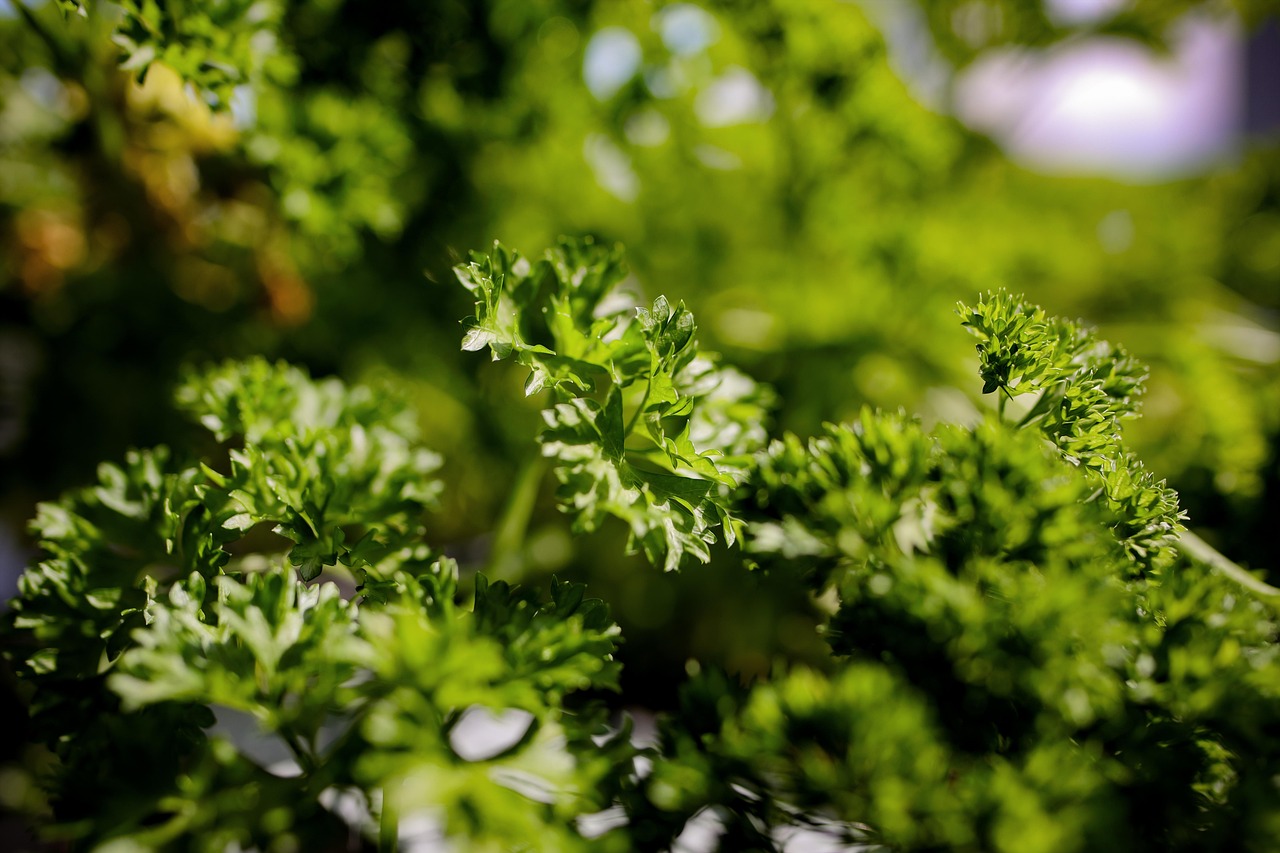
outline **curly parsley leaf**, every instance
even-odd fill
[[[626,274],[620,250],[585,241],[564,241],[534,264],[500,245],[456,269],[459,281],[477,297],[474,316],[464,321],[463,350],[489,349],[495,360],[510,358],[529,369],[526,395],[549,390],[555,403],[542,414],[546,425],[540,437],[544,455],[556,461],[560,507],[574,514],[577,531],[593,531],[608,517],[619,518],[630,526],[632,546],[669,571],[678,568],[686,556],[707,563],[714,542],[736,543],[742,526],[731,510],[731,489],[743,480],[753,452],[764,445],[764,417],[771,400],[770,392],[737,371],[719,368],[713,355],[698,352],[695,318],[687,308],[659,296],[648,306],[637,307],[618,289]]]
[[[238,511],[225,524],[242,531],[262,522],[274,523],[274,531],[295,543],[288,558],[307,581],[339,562],[357,569],[368,565],[370,555],[420,539],[420,516],[434,504],[442,485],[430,475],[440,466],[439,456],[420,446],[413,412],[400,402],[362,387],[348,389],[335,380],[313,381],[298,369],[257,360],[228,364],[191,375],[178,391],[178,403],[223,441],[240,437],[244,446],[229,450],[230,472],[226,476],[206,467],[205,474]],[[348,534],[359,527],[362,538],[349,542]]]
[[[1180,510],[1176,493],[1149,471],[1123,444],[1122,421],[1136,416],[1147,374],[1146,368],[1124,350],[1098,338],[1094,331],[1074,322],[1048,317],[1042,309],[1002,291],[985,294],[973,307],[961,303],[957,309],[969,331],[979,338],[980,373],[984,381],[983,393],[1001,392],[1011,398],[1025,394],[1039,395],[1018,422],[1020,427],[1035,427],[1052,441],[1066,460],[1089,471],[1113,513],[1113,528],[1134,559],[1147,568],[1169,558],[1168,548],[1183,528],[1184,513]]]

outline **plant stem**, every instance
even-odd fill
[[[304,774],[310,775],[315,769],[315,760],[296,735],[287,728],[281,728],[280,735],[288,746],[293,754]]]
[[[652,386],[652,379],[650,378],[647,383],[644,393],[636,409],[626,427],[623,436],[623,442],[630,436],[637,422],[641,416],[644,410],[648,400]]]
[[[526,461],[518,472],[502,514],[496,527],[492,546],[487,563],[487,574],[494,579],[508,579],[514,575],[517,568],[529,522],[535,506],[539,487],[547,464],[540,456],[533,456]]]
[[[1220,572],[1262,598],[1271,600],[1274,604],[1280,604],[1280,590],[1260,580],[1222,554],[1189,529],[1181,534],[1179,543],[1185,553],[1205,565]]]
[[[381,812],[379,822],[378,853],[396,853],[398,846],[398,817],[386,787],[382,792]]]

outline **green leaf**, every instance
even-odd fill
[[[740,525],[731,508],[731,493],[751,464],[751,454],[763,446],[765,413],[772,400],[769,392],[739,372],[719,369],[714,356],[698,353],[695,319],[683,304],[673,306],[661,295],[648,307],[628,308],[615,289],[624,276],[620,250],[601,248],[591,241],[563,241],[533,265],[501,246],[455,270],[461,283],[479,298],[464,341],[465,350],[488,345],[495,359],[510,357],[530,369],[525,393],[552,392],[553,406],[542,413],[546,425],[540,437],[544,454],[555,461],[560,507],[574,515],[576,530],[593,531],[610,515],[629,525],[632,545],[669,571],[678,568],[686,557],[706,562],[715,541],[735,542]]]
[[[244,447],[230,451],[230,473],[218,475],[216,487],[206,487],[205,502],[216,500],[215,493],[224,496],[228,514],[224,525],[231,531],[244,531],[262,522],[272,523],[277,533],[296,543],[289,558],[307,581],[317,576],[325,566],[359,564],[375,553],[384,553],[421,536],[421,515],[435,504],[442,484],[432,476],[441,459],[420,445],[414,412],[394,395],[362,387],[348,388],[333,380],[314,381],[295,368],[253,359],[191,374],[178,392],[179,404],[223,441],[242,438]],[[364,526],[361,554],[353,556],[346,543],[347,526]]]
[[[1019,426],[1037,429],[1054,443],[1066,460],[1085,469],[1100,487],[1113,514],[1113,530],[1139,564],[1149,569],[1170,558],[1170,548],[1185,519],[1175,493],[1143,468],[1122,442],[1122,421],[1135,416],[1148,371],[1122,349],[1097,338],[1092,330],[1074,323],[1046,316],[1043,310],[1003,291],[984,295],[973,308],[962,304],[957,308],[965,325],[978,338],[984,394],[998,388],[1011,395],[1034,393],[1040,395],[1019,421]]]

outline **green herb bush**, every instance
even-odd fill
[[[0,800],[54,849],[412,849],[430,836],[460,850],[687,850],[699,836],[723,850],[800,850],[813,843],[925,850],[1275,850],[1275,589],[1216,552],[1275,572],[1280,373],[1275,279],[1280,180],[1275,140],[1249,139],[1238,161],[1154,186],[1030,173],[945,112],[960,72],[999,49],[1050,50],[1096,36],[1171,46],[1187,14],[1265,22],[1276,0],[1134,0],[1085,25],[1065,20],[1041,0],[838,3],[827,0],[388,0],[205,2],[0,1],[0,544],[31,516],[28,568],[0,631],[0,700],[23,721],[0,746]],[[904,79],[886,8],[910,11],[946,80],[923,105]],[[609,37],[636,53],[628,76],[603,84],[586,70]],[[755,94],[732,121],[705,108],[723,86]],[[548,253],[459,255],[496,237]]]
[[[719,572],[733,584],[774,583],[803,591],[820,655],[775,658],[755,677],[691,658],[674,707],[659,718],[656,738],[637,738],[616,699],[624,639],[606,604],[572,582],[513,587],[445,554],[426,525],[442,498],[441,462],[395,387],[351,387],[260,359],[190,371],[174,400],[208,435],[182,449],[137,451],[100,469],[98,483],[42,505],[33,524],[44,558],[27,570],[3,631],[31,715],[26,765],[11,770],[44,833],[82,850],[391,849],[425,818],[458,850],[663,850],[698,825],[724,850],[781,850],[804,834],[883,849],[1004,851],[1273,850],[1280,828],[1280,669],[1276,640],[1279,593],[1185,533],[1177,496],[1127,449],[1121,427],[1136,414],[1146,369],[1121,349],[1002,290],[962,305],[952,334],[977,338],[977,389],[998,402],[967,423],[925,424],[906,413],[869,410],[808,437],[769,430],[768,412],[785,400],[699,346],[698,327],[684,303],[635,298],[618,248],[567,239],[534,261],[499,246],[455,269],[475,304],[461,347],[516,363],[542,416],[524,444],[576,533],[591,539],[621,530],[652,572]],[[481,754],[462,735],[475,718],[514,720],[515,737]],[[264,767],[248,743],[274,741],[290,758]]]
[[[167,403],[182,364],[266,356],[363,383],[398,375],[456,479],[434,524],[444,542],[484,537],[504,508],[503,472],[518,468],[528,424],[491,392],[500,379],[457,351],[448,329],[469,306],[448,272],[465,249],[502,240],[538,248],[567,233],[627,244],[638,279],[679,295],[699,317],[704,341],[788,399],[773,412],[779,426],[803,434],[855,417],[864,405],[952,419],[953,389],[969,381],[968,344],[950,333],[950,306],[987,289],[1012,286],[1055,314],[1086,317],[1152,367],[1147,415],[1129,429],[1134,448],[1177,487],[1201,535],[1252,566],[1280,565],[1269,525],[1276,506],[1280,414],[1275,237],[1280,217],[1280,160],[1273,140],[1246,139],[1239,160],[1156,185],[1031,173],[947,113],[959,71],[1003,48],[1045,49],[1095,35],[1169,45],[1186,13],[1215,17],[1232,8],[1249,24],[1276,12],[1275,0],[1136,0],[1087,25],[1064,20],[1043,0],[847,3],[828,0],[527,0],[388,0],[374,18],[357,0],[271,0],[201,3],[12,0],[0,17],[0,353],[0,507],[14,530],[32,509],[132,446],[183,443],[185,424]],[[944,80],[924,105],[904,75],[896,28],[873,10],[911,10]],[[610,35],[637,51],[631,75],[608,88],[586,79],[583,68]],[[756,94],[737,120],[708,118],[705,104],[725,89]],[[698,40],[671,40],[677,22],[697,24]]]

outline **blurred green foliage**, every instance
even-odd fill
[[[446,271],[467,248],[500,239],[519,248],[550,245],[560,233],[593,234],[631,247],[640,288],[677,283],[712,345],[783,393],[782,424],[806,432],[868,404],[918,407],[931,416],[953,418],[957,400],[937,391],[958,384],[967,370],[962,347],[936,325],[954,300],[1007,283],[1058,314],[1086,317],[1117,333],[1152,369],[1152,403],[1133,440],[1148,462],[1182,488],[1194,513],[1242,538],[1227,520],[1254,518],[1273,469],[1277,422],[1274,224],[1280,173],[1267,149],[1249,153],[1238,168],[1158,187],[1036,176],[1011,165],[986,141],[916,103],[892,69],[882,36],[855,5],[797,1],[765,4],[491,3],[392,4],[375,23],[346,3],[223,3],[198,12],[151,4],[60,15],[51,3],[0,20],[5,59],[4,207],[6,338],[30,368],[14,382],[5,492],[37,497],[73,480],[111,449],[169,439],[178,426],[164,400],[184,360],[254,353],[278,354],[352,376],[390,370],[416,382],[437,446],[460,465],[456,536],[484,530],[499,497],[482,486],[511,452],[511,440],[485,424],[483,393],[442,334],[463,304]],[[994,44],[1039,43],[1069,34],[1030,2],[989,4],[1008,24]],[[69,409],[101,413],[95,441],[69,437]],[[1124,13],[1162,34],[1174,13],[1164,5]],[[941,4],[930,4],[932,32],[940,46],[956,26]],[[604,53],[619,69],[588,86],[583,67]],[[1127,246],[1097,236],[1116,216],[1133,225]],[[183,93],[183,80],[229,110],[212,112]],[[725,86],[746,94],[736,113],[716,106]],[[184,61],[203,70],[174,76]],[[134,48],[154,46],[147,63]]]

